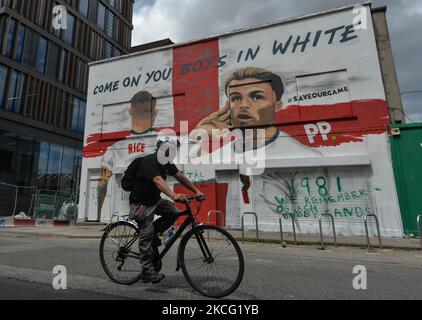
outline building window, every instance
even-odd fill
[[[85,124],[86,108],[86,102],[75,97],[73,98],[72,109],[72,130],[83,133],[84,131]]]
[[[121,11],[121,1],[119,0],[109,0],[110,5],[114,8],[120,13]]]
[[[9,98],[7,106],[7,110],[10,111],[14,111],[17,106],[18,108],[17,112],[20,113],[22,112],[23,100],[23,89],[24,77],[22,73],[15,71],[13,71],[11,78],[9,90]]]
[[[100,3],[99,2],[98,8],[97,23],[101,30],[104,30],[105,24],[105,19],[106,9],[104,5]]]
[[[6,66],[2,65],[0,65],[0,109],[3,104],[4,96],[4,91],[5,93],[7,79],[8,69]]]
[[[9,22],[9,26],[8,30],[7,39],[6,52],[6,56],[12,58],[13,53],[14,35],[15,31],[15,27],[16,23],[14,19],[11,19]]]
[[[106,45],[106,58],[110,58],[113,57],[113,47],[111,43],[107,42]]]
[[[66,77],[66,72],[68,57],[68,53],[66,50],[62,50],[60,63],[59,74],[59,81],[63,82],[64,84]]]
[[[0,3],[0,7],[10,7],[11,5],[11,0],[1,0]]]
[[[97,22],[97,18],[98,4],[98,0],[89,0],[89,20],[95,23]]]
[[[0,53],[3,52],[3,44],[5,36],[6,30],[6,16],[2,15],[1,17],[0,15]]]
[[[115,15],[111,12],[109,12],[108,15],[106,27],[106,32],[108,36],[113,37],[114,37],[115,19]]]
[[[49,42],[46,67],[46,74],[47,74],[53,77],[57,77],[57,68],[59,56],[59,51],[60,53],[59,47],[55,44],[51,42]]]
[[[79,11],[83,16],[88,17],[89,1],[90,0],[79,0]]]
[[[74,177],[75,169],[75,159],[76,161],[75,153],[75,149],[66,147],[64,147],[63,152],[63,158],[61,170],[60,189],[60,193],[71,194],[75,192],[75,175]]]
[[[22,57],[24,40],[25,36],[26,28],[24,25],[20,25],[18,31],[18,36],[16,54],[16,60],[19,62],[21,62]]]
[[[48,189],[53,190],[58,190],[60,181],[60,173],[63,147],[59,145],[53,144],[51,144],[50,147],[47,172],[47,180],[46,185]]]
[[[73,43],[74,36],[75,18],[73,15],[69,14],[68,13],[67,22],[67,29],[63,31],[63,39],[67,44],[72,45]]]
[[[46,60],[47,48],[48,42],[46,38],[40,37],[39,42],[37,54],[36,64],[35,67],[39,72],[44,73]]]
[[[32,31],[28,29],[25,34],[25,39],[22,58],[22,62],[27,65],[33,67],[35,66],[37,54],[37,40],[38,36]]]
[[[38,166],[37,183],[37,187],[41,189],[46,188],[47,174],[48,161],[49,157],[50,144],[47,142],[38,142],[37,144],[39,156]]]
[[[42,26],[42,23],[43,25],[46,9],[46,0],[37,0],[36,13],[35,21],[38,25]]]

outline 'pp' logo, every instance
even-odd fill
[[[332,130],[332,126],[327,122],[317,122],[319,123],[305,125],[305,131],[308,137],[310,143],[313,144],[315,143],[315,139],[318,135],[322,135],[321,136],[324,141],[328,141],[328,135]]]
[[[52,25],[53,29],[58,30],[64,29],[63,30],[67,29],[67,10],[65,6],[59,5],[57,5],[53,7],[53,10],[52,15],[53,13]]]

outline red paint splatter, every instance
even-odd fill
[[[296,120],[290,118],[288,122],[283,115],[285,113],[291,116],[293,110],[297,109],[297,106],[290,107],[280,112],[277,117],[278,128],[293,137],[301,143],[311,147],[319,147],[338,146],[345,143],[356,142],[362,142],[364,136],[371,134],[380,134],[389,129],[390,121],[387,102],[383,100],[357,100],[350,103],[343,103],[332,105],[324,105],[304,107],[299,107],[300,115]],[[328,140],[324,140],[322,135],[315,136],[313,145],[310,141],[305,130],[305,124],[315,124],[320,121],[329,122],[332,128],[330,133],[327,135]],[[351,105],[351,113],[348,113]]]
[[[131,135],[131,131],[124,131],[120,132],[104,133],[90,135],[87,139],[86,144],[84,147],[83,154],[84,158],[93,158],[102,156],[106,153],[108,148],[118,142],[126,139]]]

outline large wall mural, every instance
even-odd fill
[[[361,234],[363,216],[368,213],[379,214],[384,235],[401,236],[402,229],[387,143],[389,116],[381,75],[373,27],[369,19],[368,29],[355,29],[353,25],[354,13],[350,8],[210,39],[93,64],[90,69],[82,185],[79,219],[107,221],[114,212],[125,210],[124,202],[112,192],[119,192],[119,178],[133,159],[154,152],[157,135],[165,128],[186,139],[189,152],[178,159],[178,165],[209,194],[206,210],[223,210],[233,225],[239,224],[239,213],[232,210],[260,212],[262,229],[277,230],[279,217],[291,212],[296,214],[296,222],[303,232],[316,232],[315,223],[319,214],[329,212],[342,222],[340,228],[344,234]],[[259,162],[260,172],[248,171],[241,160],[249,157]],[[222,155],[223,163],[208,164],[205,160]],[[228,134],[217,142],[213,130]],[[198,139],[198,131],[206,134],[212,140]],[[239,134],[247,138],[240,143]],[[366,5],[368,17],[371,6]],[[90,203],[95,193],[95,204]]]

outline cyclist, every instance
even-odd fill
[[[171,227],[177,220],[179,211],[172,202],[165,200],[161,198],[161,192],[176,202],[183,202],[186,200],[184,195],[174,193],[166,182],[167,176],[172,176],[184,186],[195,194],[196,197],[204,197],[203,193],[195,187],[193,183],[172,163],[175,158],[181,143],[175,138],[169,137],[159,137],[158,139],[156,152],[143,158],[142,162],[138,171],[135,187],[130,196],[130,217],[136,221],[140,229],[139,247],[140,253],[140,259],[142,270],[142,281],[145,283],[151,283],[155,284],[160,282],[166,277],[162,274],[159,274],[154,270],[152,244],[156,232],[163,232]],[[154,215],[162,217],[154,223]]]

